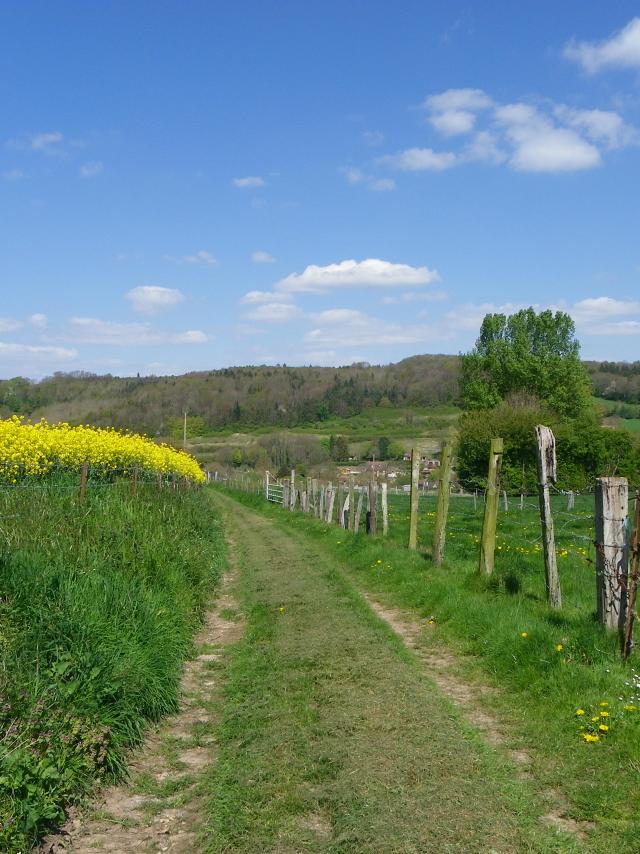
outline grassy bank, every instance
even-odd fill
[[[62,820],[64,805],[82,797],[98,779],[112,779],[125,772],[125,750],[140,740],[146,725],[176,708],[178,683],[182,662],[191,652],[191,638],[220,569],[222,544],[218,525],[198,490],[184,493],[141,484],[134,498],[130,484],[90,483],[85,504],[78,505],[76,477],[0,488],[0,642],[2,703],[0,713],[3,737],[0,741],[0,851],[26,850],[48,824]]]
[[[411,611],[423,624],[428,644],[449,646],[460,654],[461,668],[470,680],[480,680],[499,689],[486,697],[486,704],[508,724],[519,744],[532,754],[532,772],[541,785],[560,793],[567,803],[566,814],[579,822],[593,822],[587,850],[636,852],[639,829],[637,794],[640,771],[640,711],[637,654],[626,667],[620,663],[616,639],[602,631],[594,620],[595,590],[594,568],[576,546],[576,555],[560,560],[560,571],[566,593],[566,608],[555,614],[546,606],[541,555],[530,545],[525,553],[503,524],[501,534],[509,549],[500,549],[495,577],[487,581],[477,575],[477,552],[472,525],[452,533],[445,566],[435,569],[425,553],[410,553],[398,542],[352,534],[298,514],[289,514],[255,496],[239,494],[235,497],[332,555],[348,578],[380,600]],[[423,540],[428,539],[429,516],[423,514]],[[594,732],[600,740],[587,743],[582,735]]]

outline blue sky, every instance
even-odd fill
[[[640,258],[638,189],[640,174],[640,20],[636,3],[539,2],[526,4],[355,0],[282,2],[40,2],[5,0],[0,10],[0,376],[43,376],[58,370],[122,374],[171,373],[257,363],[345,365],[353,361],[388,362],[418,353],[457,352],[473,345],[484,312],[531,305],[562,308],[574,315],[585,358],[640,359]]]

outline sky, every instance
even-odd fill
[[[552,308],[572,314],[585,359],[640,359],[640,15],[636,2],[456,2],[357,0],[188,0],[105,0],[99,3],[2,0],[0,18],[0,377],[41,377],[63,370],[126,375],[179,373],[248,364],[343,365],[358,361],[386,363],[421,353],[458,353],[472,347],[486,312]]]

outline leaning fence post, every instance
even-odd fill
[[[449,440],[445,440],[442,446],[439,483],[432,551],[432,560],[435,565],[441,565],[443,560],[446,537],[446,527],[450,493],[450,479],[452,448]]]
[[[502,438],[493,438],[491,442],[484,513],[480,550],[480,560],[479,565],[480,571],[488,575],[492,574],[494,567],[495,546],[498,504],[498,484],[502,461],[504,443]]]
[[[640,489],[635,496],[635,503],[634,526],[630,551],[630,564],[628,582],[627,603],[624,634],[622,648],[622,654],[624,659],[628,658],[634,646],[633,637],[633,631],[636,612],[636,607],[639,571],[640,567]]]
[[[82,465],[80,473],[79,494],[78,499],[80,504],[84,504],[85,500],[87,483],[88,475],[88,463],[86,460]]]
[[[555,438],[551,429],[543,425],[536,425],[535,430],[537,445],[537,466],[539,486],[539,501],[543,543],[543,550],[547,596],[550,606],[556,609],[561,608],[561,593],[555,546],[554,527],[550,496],[550,483],[555,483],[557,478],[557,469],[555,443]]]
[[[409,535],[408,549],[417,549],[417,533],[418,505],[419,499],[418,490],[419,472],[421,457],[420,451],[417,447],[413,447],[411,453],[411,473],[410,506]]]
[[[626,608],[626,594],[628,575],[628,533],[627,528],[628,506],[628,483],[626,478],[618,477],[596,478],[595,498],[596,502],[596,517],[595,521],[596,541],[597,606],[598,619],[606,628],[622,631],[625,624]]]
[[[381,485],[381,498],[383,521],[383,536],[387,536],[389,527],[388,522],[388,485],[386,481],[383,481]]]

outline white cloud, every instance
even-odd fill
[[[8,356],[20,356],[25,355],[46,358],[64,359],[65,360],[74,358],[78,355],[77,350],[55,346],[33,345],[13,343],[0,342],[0,354]]]
[[[272,292],[253,290],[248,292],[241,298],[240,302],[243,304],[253,305],[274,302],[285,302],[290,300],[291,298],[289,294],[280,294]]]
[[[491,313],[512,314],[528,306],[524,304],[509,303],[498,305],[491,303],[476,304],[472,303],[466,303],[458,306],[453,310],[446,313],[444,320],[448,329],[452,331],[479,331],[482,322],[486,314]]]
[[[468,162],[483,162],[492,163],[497,165],[505,161],[509,157],[506,153],[500,146],[497,136],[492,131],[478,131],[465,148],[461,156],[461,159]]]
[[[589,298],[578,301],[571,307],[570,312],[578,325],[597,325],[603,321],[618,317],[625,318],[634,315],[640,315],[640,301],[634,300],[620,300],[605,296]]]
[[[274,263],[276,260],[276,258],[268,252],[261,250],[255,250],[251,255],[251,259],[254,263],[261,264],[265,264]]]
[[[427,285],[439,280],[439,275],[436,270],[431,270],[426,267],[414,267],[404,264],[397,264],[382,260],[370,258],[362,261],[346,260],[325,266],[309,265],[301,274],[293,273],[278,282],[275,287],[277,291],[288,293],[302,293],[325,294],[335,289],[356,288],[388,288],[402,286],[412,286]]]
[[[52,132],[45,132],[33,135],[29,137],[29,146],[32,150],[42,152],[48,154],[56,154],[60,153],[60,147],[64,138],[62,133],[57,130]]]
[[[420,148],[414,147],[393,155],[388,155],[379,159],[378,163],[403,171],[442,171],[457,165],[457,155],[452,152],[436,152],[430,148]]]
[[[198,250],[195,254],[183,256],[182,261],[188,264],[199,264],[207,266],[214,266],[218,264],[217,260],[210,252],[203,250]]]
[[[102,173],[104,168],[102,161],[88,161],[80,166],[79,171],[79,176],[86,179],[95,177]]]
[[[247,177],[234,178],[232,183],[236,188],[247,189],[264,187],[266,183],[262,177],[258,176],[245,176]]]
[[[362,135],[364,140],[366,144],[373,147],[378,146],[382,144],[384,140],[384,134],[380,131],[376,130],[374,131],[364,131]]]
[[[564,122],[572,127],[585,132],[592,141],[605,144],[608,148],[613,149],[635,144],[640,141],[640,135],[636,129],[626,124],[620,115],[613,111],[606,111],[597,109],[589,110],[574,109],[563,105],[558,105],[555,109],[555,114]]]
[[[312,316],[316,327],[304,335],[304,343],[318,352],[356,347],[412,345],[429,346],[430,342],[448,337],[442,330],[426,324],[416,324],[406,325],[387,322],[352,309],[331,309]]]
[[[580,42],[572,41],[564,48],[564,56],[577,62],[589,73],[593,74],[608,68],[640,68],[640,17],[635,17],[623,28],[609,38],[599,42]]]
[[[89,344],[104,344],[114,346],[147,346],[165,344],[199,344],[208,341],[208,337],[204,332],[197,330],[176,333],[155,329],[148,324],[136,323],[120,323],[85,317],[72,317],[70,321],[71,332],[70,336],[73,341]]]
[[[523,103],[516,103],[497,108],[495,113],[497,121],[504,127],[505,136],[514,147],[508,162],[516,171],[546,172],[571,171],[590,168],[599,165],[601,161],[599,150],[573,130],[554,126],[550,119],[531,106]]]
[[[125,294],[125,298],[130,302],[133,309],[138,312],[148,314],[154,314],[173,307],[180,303],[184,300],[184,296],[180,290],[156,286],[139,286],[132,289]]]
[[[381,192],[392,191],[396,189],[396,184],[395,180],[388,178],[378,178],[376,179],[372,179],[369,183],[369,189],[376,192]]]
[[[3,180],[10,181],[16,181],[20,180],[25,177],[25,176],[22,170],[15,168],[2,172],[2,176]]]
[[[341,170],[345,176],[347,183],[351,185],[362,185],[373,191],[391,191],[396,189],[396,184],[393,179],[385,178],[377,178],[364,172],[357,168],[351,167]]]
[[[459,89],[450,89],[438,94],[429,96],[423,101],[423,107],[432,112],[468,111],[473,112],[482,110],[492,105],[492,100],[482,89],[461,88]]]
[[[31,325],[37,328],[42,329],[46,328],[48,324],[48,319],[46,315],[42,313],[35,313],[29,316],[28,320]]]
[[[432,114],[429,118],[430,124],[443,135],[450,136],[467,133],[471,131],[475,124],[476,118],[475,114],[467,111],[446,111],[448,112]]]
[[[267,302],[258,305],[246,315],[246,319],[254,321],[265,322],[287,322],[302,317],[303,313],[298,307],[290,303],[282,302]]]

